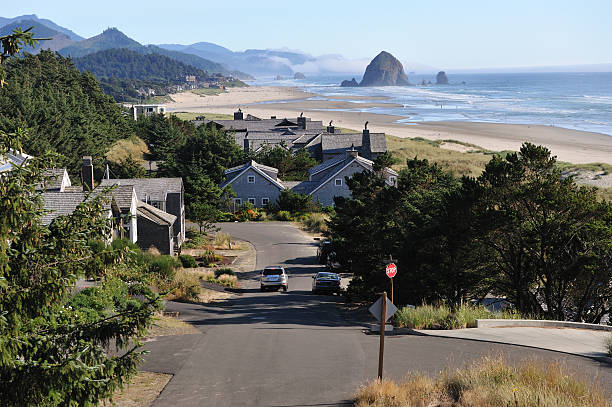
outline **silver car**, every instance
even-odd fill
[[[269,266],[264,269],[260,277],[260,287],[261,291],[265,291],[265,289],[272,289],[277,290],[281,288],[286,292],[288,289],[288,277],[283,267],[277,266]]]

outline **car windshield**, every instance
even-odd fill
[[[282,269],[278,268],[269,268],[263,270],[265,271],[262,273],[266,276],[275,275],[282,275]]]
[[[334,273],[319,273],[316,278],[319,279],[331,279],[335,280],[338,279],[338,275]]]

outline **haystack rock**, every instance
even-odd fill
[[[306,77],[303,73],[299,72],[296,72],[294,75],[294,79],[298,80],[302,80],[307,78]]]
[[[448,84],[448,78],[445,72],[444,71],[440,71],[436,76],[436,84]]]
[[[410,85],[408,78],[404,71],[403,66],[399,60],[389,53],[385,51],[383,51],[373,59],[367,67],[363,78],[359,86],[403,86]]]
[[[283,76],[279,74],[278,74],[275,79],[276,80],[283,80],[285,79],[284,76]]]
[[[347,80],[344,80],[342,81],[340,86],[343,87],[358,87],[359,85],[359,84],[355,79],[353,77],[351,81]]]

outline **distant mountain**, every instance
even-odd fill
[[[239,78],[247,78],[250,76],[240,72],[232,71],[223,65],[201,57],[192,54],[161,48],[154,45],[145,46],[127,36],[116,28],[109,28],[98,35],[75,43],[60,50],[60,54],[74,58],[78,58],[101,51],[112,49],[127,49],[142,54],[157,54],[162,55],[211,73],[218,73],[235,76]]]
[[[43,25],[57,32],[65,35],[73,41],[80,41],[84,39],[84,38],[78,35],[69,29],[61,26],[48,19],[41,19],[36,16],[36,14],[29,15],[24,15],[12,18],[0,17],[0,26],[4,26],[11,23],[20,21],[29,20],[34,21]]]
[[[27,46],[22,49],[26,52],[36,54],[42,49],[49,49],[53,51],[57,51],[75,42],[65,34],[51,28],[37,21],[25,19],[26,20],[12,21],[0,27],[0,36],[8,35],[12,33],[14,29],[18,27],[24,30],[33,27],[32,31],[34,32],[36,37],[41,38],[52,38],[49,40],[41,41],[34,47]]]
[[[160,54],[143,54],[127,49],[108,49],[73,59],[75,66],[82,71],[88,71],[101,79],[114,77],[120,79],[134,79],[144,81],[154,81],[168,83],[185,83],[185,76],[195,76],[199,79],[203,79],[209,76],[205,71]]]

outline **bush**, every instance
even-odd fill
[[[279,211],[277,215],[277,219],[281,221],[290,221],[292,220],[291,213],[288,211],[282,210],[280,211]]]
[[[407,327],[413,329],[433,329],[445,327],[444,326],[450,315],[451,311],[448,306],[444,305],[437,307],[430,305],[424,305],[414,308],[403,307],[395,314],[397,324],[401,327]]]
[[[305,212],[310,212],[314,210],[318,207],[312,200],[311,196],[294,192],[290,190],[286,189],[281,192],[278,199],[278,206],[279,210],[284,211],[288,211],[292,213]]]
[[[230,287],[235,287],[237,282],[237,277],[233,275],[222,274],[217,280],[220,284]]]
[[[399,383],[388,379],[372,381],[358,389],[355,396],[355,407],[438,406],[508,407],[558,406],[571,407],[609,407],[606,396],[602,390],[557,362],[525,361],[516,366],[507,363],[502,357],[486,357],[456,371],[444,371],[434,378],[418,374],[409,375]]]
[[[163,256],[154,257],[149,264],[149,268],[148,269],[150,273],[155,274],[159,278],[166,281],[172,281],[175,277],[176,273],[176,269],[178,266],[177,262],[172,256],[166,255],[161,255]]]
[[[178,256],[178,258],[184,268],[192,268],[196,267],[196,262],[194,257],[190,255],[186,254],[182,254]]]
[[[312,213],[305,217],[305,218],[302,222],[306,229],[312,232],[317,233],[322,233],[328,230],[327,225],[328,216],[321,213]]]
[[[229,244],[231,243],[231,238],[230,234],[220,232],[214,235],[213,244],[218,247],[225,247],[229,248]]]
[[[216,278],[220,277],[222,275],[231,275],[231,276],[235,275],[235,272],[230,268],[221,268],[214,271],[214,274]]]
[[[182,270],[177,272],[173,281],[172,284],[171,294],[174,299],[184,300],[188,301],[197,299],[201,291],[201,288],[198,276],[192,272]]]
[[[184,248],[200,248],[208,244],[208,240],[206,234],[193,229],[188,229],[186,232],[186,240],[184,244]]]

